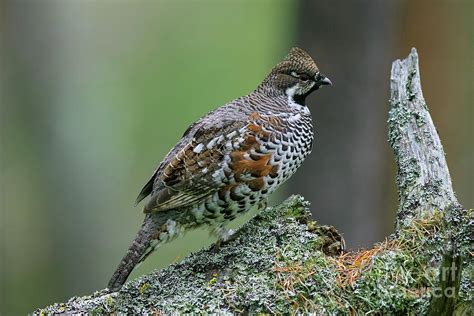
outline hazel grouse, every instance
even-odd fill
[[[224,241],[233,233],[225,227],[227,223],[262,202],[296,171],[311,151],[313,139],[313,130],[310,110],[305,104],[305,97],[323,85],[331,85],[331,81],[320,72],[313,59],[302,49],[294,47],[285,58],[273,68],[260,85],[250,94],[236,99],[211,112],[191,125],[179,141],[163,160],[137,197],[137,203],[150,196],[144,207],[145,219],[135,239],[110,280],[108,287],[111,291],[119,290],[135,266],[142,261],[158,246],[173,239],[188,230],[206,225]]]

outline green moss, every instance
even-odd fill
[[[148,283],[147,282],[143,283],[139,288],[139,291],[141,295],[145,295],[143,294],[152,286]]]
[[[300,201],[300,203],[293,203],[289,205],[284,215],[287,218],[299,220],[307,220],[310,216],[311,215],[308,211],[307,207],[309,206],[309,203],[305,201]]]
[[[216,273],[218,272],[214,273],[212,277],[209,281],[208,283],[210,287],[211,286],[212,287],[218,280],[218,273]]]
[[[105,314],[105,310],[102,309],[102,307],[95,307],[97,308],[93,308],[90,312],[91,315],[101,315]]]

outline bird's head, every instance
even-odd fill
[[[284,59],[273,68],[262,84],[268,88],[285,94],[299,104],[304,104],[306,97],[312,92],[318,89],[323,85],[332,85],[332,82],[320,72],[316,64],[309,54],[300,48],[294,47]]]

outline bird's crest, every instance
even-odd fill
[[[272,69],[272,73],[283,72],[289,69],[293,69],[298,70],[302,72],[306,72],[313,75],[318,72],[318,68],[315,62],[311,56],[307,52],[302,49],[297,47],[293,47],[283,60],[279,63]]]

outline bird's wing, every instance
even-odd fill
[[[240,117],[224,117],[217,120],[201,120],[194,124],[187,130],[178,144],[170,152],[141,191],[136,201],[138,201],[151,194],[150,198],[144,208],[144,212],[154,212],[182,208],[195,204],[219,189],[222,183],[217,180],[214,174],[222,169],[225,155],[230,152],[229,143],[235,138],[243,133],[248,122]],[[212,124],[207,122],[216,121]]]
[[[153,193],[154,186],[157,179],[157,175],[161,173],[164,166],[169,159],[176,155],[180,148],[187,144],[186,138],[192,131],[193,133],[193,128],[199,124],[201,120],[199,120],[188,127],[184,133],[179,143],[168,153],[166,157],[155,170],[152,175],[148,181],[143,187],[136,199],[135,204],[136,205],[139,203],[149,195]]]
[[[241,178],[246,178],[250,188],[257,189],[263,186],[263,177],[276,171],[275,166],[270,165],[271,155],[259,152],[259,146],[257,139],[263,139],[271,137],[271,133],[264,128],[264,123],[258,115],[254,113],[244,119],[237,120],[225,119],[218,124],[201,126],[193,130],[193,136],[189,135],[188,140],[180,145],[178,149],[171,152],[172,156],[159,168],[155,175],[159,180],[155,179],[154,184],[158,188],[153,190],[150,199],[144,208],[144,212],[154,212],[187,207],[195,204],[203,200],[215,192],[222,190],[231,185],[224,180],[232,176],[237,180]],[[245,173],[248,177],[242,177]],[[147,183],[146,188],[151,185]]]

